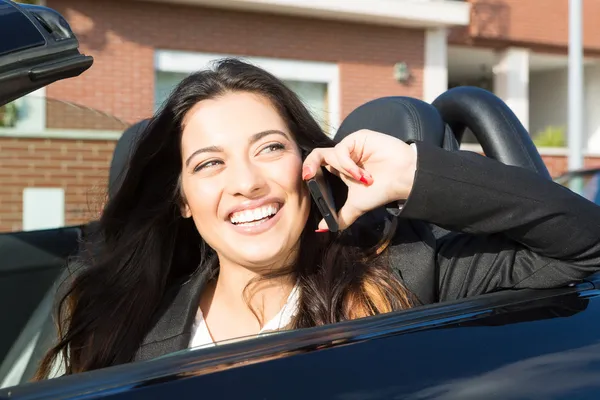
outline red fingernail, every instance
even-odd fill
[[[302,177],[305,181],[310,176],[311,172],[311,171],[310,167],[306,166],[304,166],[302,170]]]
[[[369,184],[368,180],[366,179],[364,175],[361,175],[360,180],[363,183],[367,185]]]
[[[314,231],[317,233],[322,233],[327,232],[330,230],[328,229],[318,229]]]

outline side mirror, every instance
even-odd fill
[[[79,42],[65,19],[58,12],[46,7],[35,5],[19,4],[9,0],[0,0],[0,106],[5,104],[56,81],[77,76],[91,67],[94,59],[90,56],[85,56],[79,52]]]

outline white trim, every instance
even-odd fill
[[[324,83],[328,85],[328,98],[330,133],[334,134],[341,123],[341,104],[339,66],[333,63],[311,61],[242,56],[238,55],[206,53],[166,50],[156,49],[155,54],[155,70],[166,72],[190,73],[211,67],[213,61],[227,57],[236,57],[265,69],[282,80],[292,80],[310,82]]]
[[[530,50],[526,48],[511,47],[497,54],[498,61],[493,68],[494,80],[494,93],[505,102],[518,118],[525,129],[529,130],[529,78]]]
[[[85,130],[50,129],[35,131],[30,131],[18,130],[10,128],[0,128],[0,138],[25,138],[48,139],[60,139],[83,140],[118,140],[124,132],[120,131]]]
[[[444,0],[149,0],[154,2],[193,5],[256,12],[262,12],[332,20],[338,20],[385,25],[421,28],[464,26],[469,25],[471,5],[466,1]]]
[[[425,46],[423,80],[423,100],[431,104],[438,96],[447,91],[448,87],[447,32],[446,28],[440,28],[436,29],[430,29],[425,32]]]
[[[564,147],[538,147],[537,149],[541,156],[568,156],[568,148]],[[460,145],[460,150],[470,151],[474,152],[483,153],[483,148],[478,144],[464,143]],[[591,150],[584,150],[584,156],[591,157],[600,157],[600,152]]]

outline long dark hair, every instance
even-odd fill
[[[58,303],[58,343],[47,353],[40,366],[36,379],[47,377],[55,361],[62,357],[68,375],[132,361],[145,336],[151,327],[167,290],[198,271],[206,272],[213,277],[218,274],[218,264],[213,250],[203,242],[191,220],[182,217],[179,183],[181,167],[181,127],[184,116],[199,101],[238,91],[257,93],[269,99],[286,122],[298,145],[308,151],[318,147],[331,147],[336,144],[327,136],[296,95],[277,78],[256,66],[234,59],[224,59],[215,64],[214,68],[189,75],[178,85],[141,135],[119,189],[108,201],[98,225],[98,241],[91,244],[75,264],[82,266],[73,276],[68,288]],[[318,235],[314,232],[319,219],[315,206],[311,208],[308,222],[300,239],[300,256],[285,273],[293,274],[300,287],[299,311],[289,328],[300,328],[321,325],[407,308],[412,305],[409,293],[391,270],[384,251],[390,236],[380,236],[372,246],[364,247],[369,235]]]

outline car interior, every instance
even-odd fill
[[[54,336],[54,324],[52,317],[55,291],[69,258],[81,251],[81,241],[93,232],[94,222],[84,225],[38,231],[0,233],[0,302],[5,305],[0,320],[0,389],[25,383],[32,378],[38,363]],[[464,131],[469,129],[478,140],[487,156],[506,164],[533,170],[547,179],[552,179],[528,133],[508,106],[492,93],[473,87],[457,87],[442,94],[431,104],[411,97],[392,97],[373,100],[359,107],[346,117],[334,138],[337,142],[356,130],[368,128],[395,136],[402,140],[414,140],[425,141],[450,151],[458,151]],[[7,17],[1,17],[0,37],[14,36],[14,32],[23,30],[22,26],[34,27],[29,41],[9,48],[0,43],[0,105],[57,80],[75,77],[91,66],[92,58],[79,53],[75,36],[59,14],[45,7],[29,6],[18,9],[11,5],[0,1],[0,15],[4,12],[14,13],[13,24],[3,24]],[[119,187],[133,144],[149,121],[144,119],[128,128],[117,143],[111,164],[108,191],[109,197]],[[41,39],[45,43],[43,51],[35,46]]]

